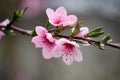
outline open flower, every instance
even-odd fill
[[[0,26],[4,26],[5,27],[10,23],[9,19],[8,19],[4,20],[4,21],[0,23]],[[4,32],[2,31],[0,31],[0,39],[4,36],[5,36]],[[2,29],[2,28],[1,27],[1,29]]]
[[[52,25],[56,26],[60,26],[61,25],[65,27],[66,26],[75,24],[77,21],[77,17],[74,15],[68,15],[67,17],[67,13],[65,8],[64,7],[60,7],[55,10],[57,11],[52,10],[54,9],[48,8],[47,7],[46,13],[49,19],[49,21]]]
[[[38,48],[44,48],[42,50],[42,54],[45,59],[49,59],[53,57],[52,56],[51,52],[55,45],[56,39],[55,41],[55,37],[54,39],[53,36],[49,33],[48,32],[46,29],[41,26],[37,26],[35,29],[35,30],[37,34],[38,35],[32,38],[32,43],[34,43],[35,47]]]
[[[70,65],[73,61],[74,60],[78,62],[82,61],[83,57],[81,51],[77,48],[79,48],[79,46],[76,42],[70,41],[64,38],[59,39],[56,43],[56,46],[54,48],[52,52],[53,56],[53,57],[57,58],[62,56],[63,60],[65,63],[65,64]]]

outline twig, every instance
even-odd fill
[[[90,42],[99,43],[101,42],[99,41],[97,41],[95,40],[82,37],[73,37],[71,38],[78,39]],[[119,43],[118,44],[114,43],[106,43],[105,45],[115,48],[120,49],[120,45],[118,45]],[[59,35],[55,35],[59,37],[68,38],[72,36]]]
[[[21,28],[16,27],[12,25],[10,26],[9,27],[9,28],[22,34],[26,35],[31,36],[31,32],[33,31],[23,29]],[[99,43],[101,42],[96,40],[95,40],[82,37],[76,37],[64,35],[56,35],[56,36],[64,38],[71,38],[72,37],[74,39],[78,39],[90,42]],[[116,44],[118,43],[106,43],[105,45],[115,48],[120,49],[120,43]],[[50,30],[52,31],[48,31],[51,32],[56,31],[54,30]],[[4,27],[6,26],[0,26],[0,28]]]
[[[31,36],[31,32],[33,31],[23,29],[21,28],[16,27],[12,25],[9,27],[13,30],[25,35]]]

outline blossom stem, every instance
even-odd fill
[[[76,37],[65,35],[55,35],[55,36],[63,38],[67,38],[68,39],[72,37],[73,39],[77,39],[87,41],[90,43],[99,43],[101,42],[93,39],[90,39],[82,37]],[[32,31],[31,30],[27,30],[20,28],[19,28],[15,26],[11,25],[10,27],[9,25],[9,28],[24,35],[31,36]],[[120,43],[106,43],[105,45],[115,48],[120,49]],[[54,29],[49,32],[54,32],[55,30]],[[0,28],[4,27],[5,26],[0,26]]]
[[[100,41],[95,40],[82,37],[72,37],[74,39],[78,39],[90,42],[91,43],[100,43]],[[120,49],[120,43],[116,44],[118,43],[114,44],[116,43],[106,43],[105,45],[115,48]],[[56,36],[65,38],[69,38],[72,36],[61,35],[57,35]]]
[[[24,35],[26,35],[31,36],[31,32],[33,31],[23,29],[21,28],[16,27],[12,25],[10,27],[11,29],[20,33]]]

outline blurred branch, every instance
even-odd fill
[[[31,32],[33,31],[23,29],[21,28],[16,27],[12,25],[10,27],[11,29],[20,33],[24,35],[26,35],[31,36]]]

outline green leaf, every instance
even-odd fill
[[[97,28],[89,32],[89,33],[93,33],[100,32],[102,31],[102,27],[98,27],[100,28]]]
[[[19,12],[19,16],[22,16],[28,8],[27,6],[26,8],[20,11]]]
[[[103,37],[104,38],[100,41],[105,44],[111,41],[112,41],[112,40],[108,34],[107,36]]]
[[[80,31],[80,26],[75,26],[75,28],[73,28],[72,36],[73,34],[73,36],[79,33]]]
[[[28,8],[27,6],[25,9],[21,10],[16,10],[13,14],[13,18],[11,19],[15,20],[19,20],[19,19],[25,12]]]
[[[102,43],[95,43],[92,45],[99,49],[104,50],[106,48],[103,46],[106,46]]]
[[[100,32],[94,32],[88,33],[87,37],[96,38],[97,38],[104,34],[104,32],[102,31]]]
[[[103,30],[102,32],[102,27],[98,27],[100,28],[97,28],[91,31],[87,34],[87,37],[97,38],[104,34]]]

